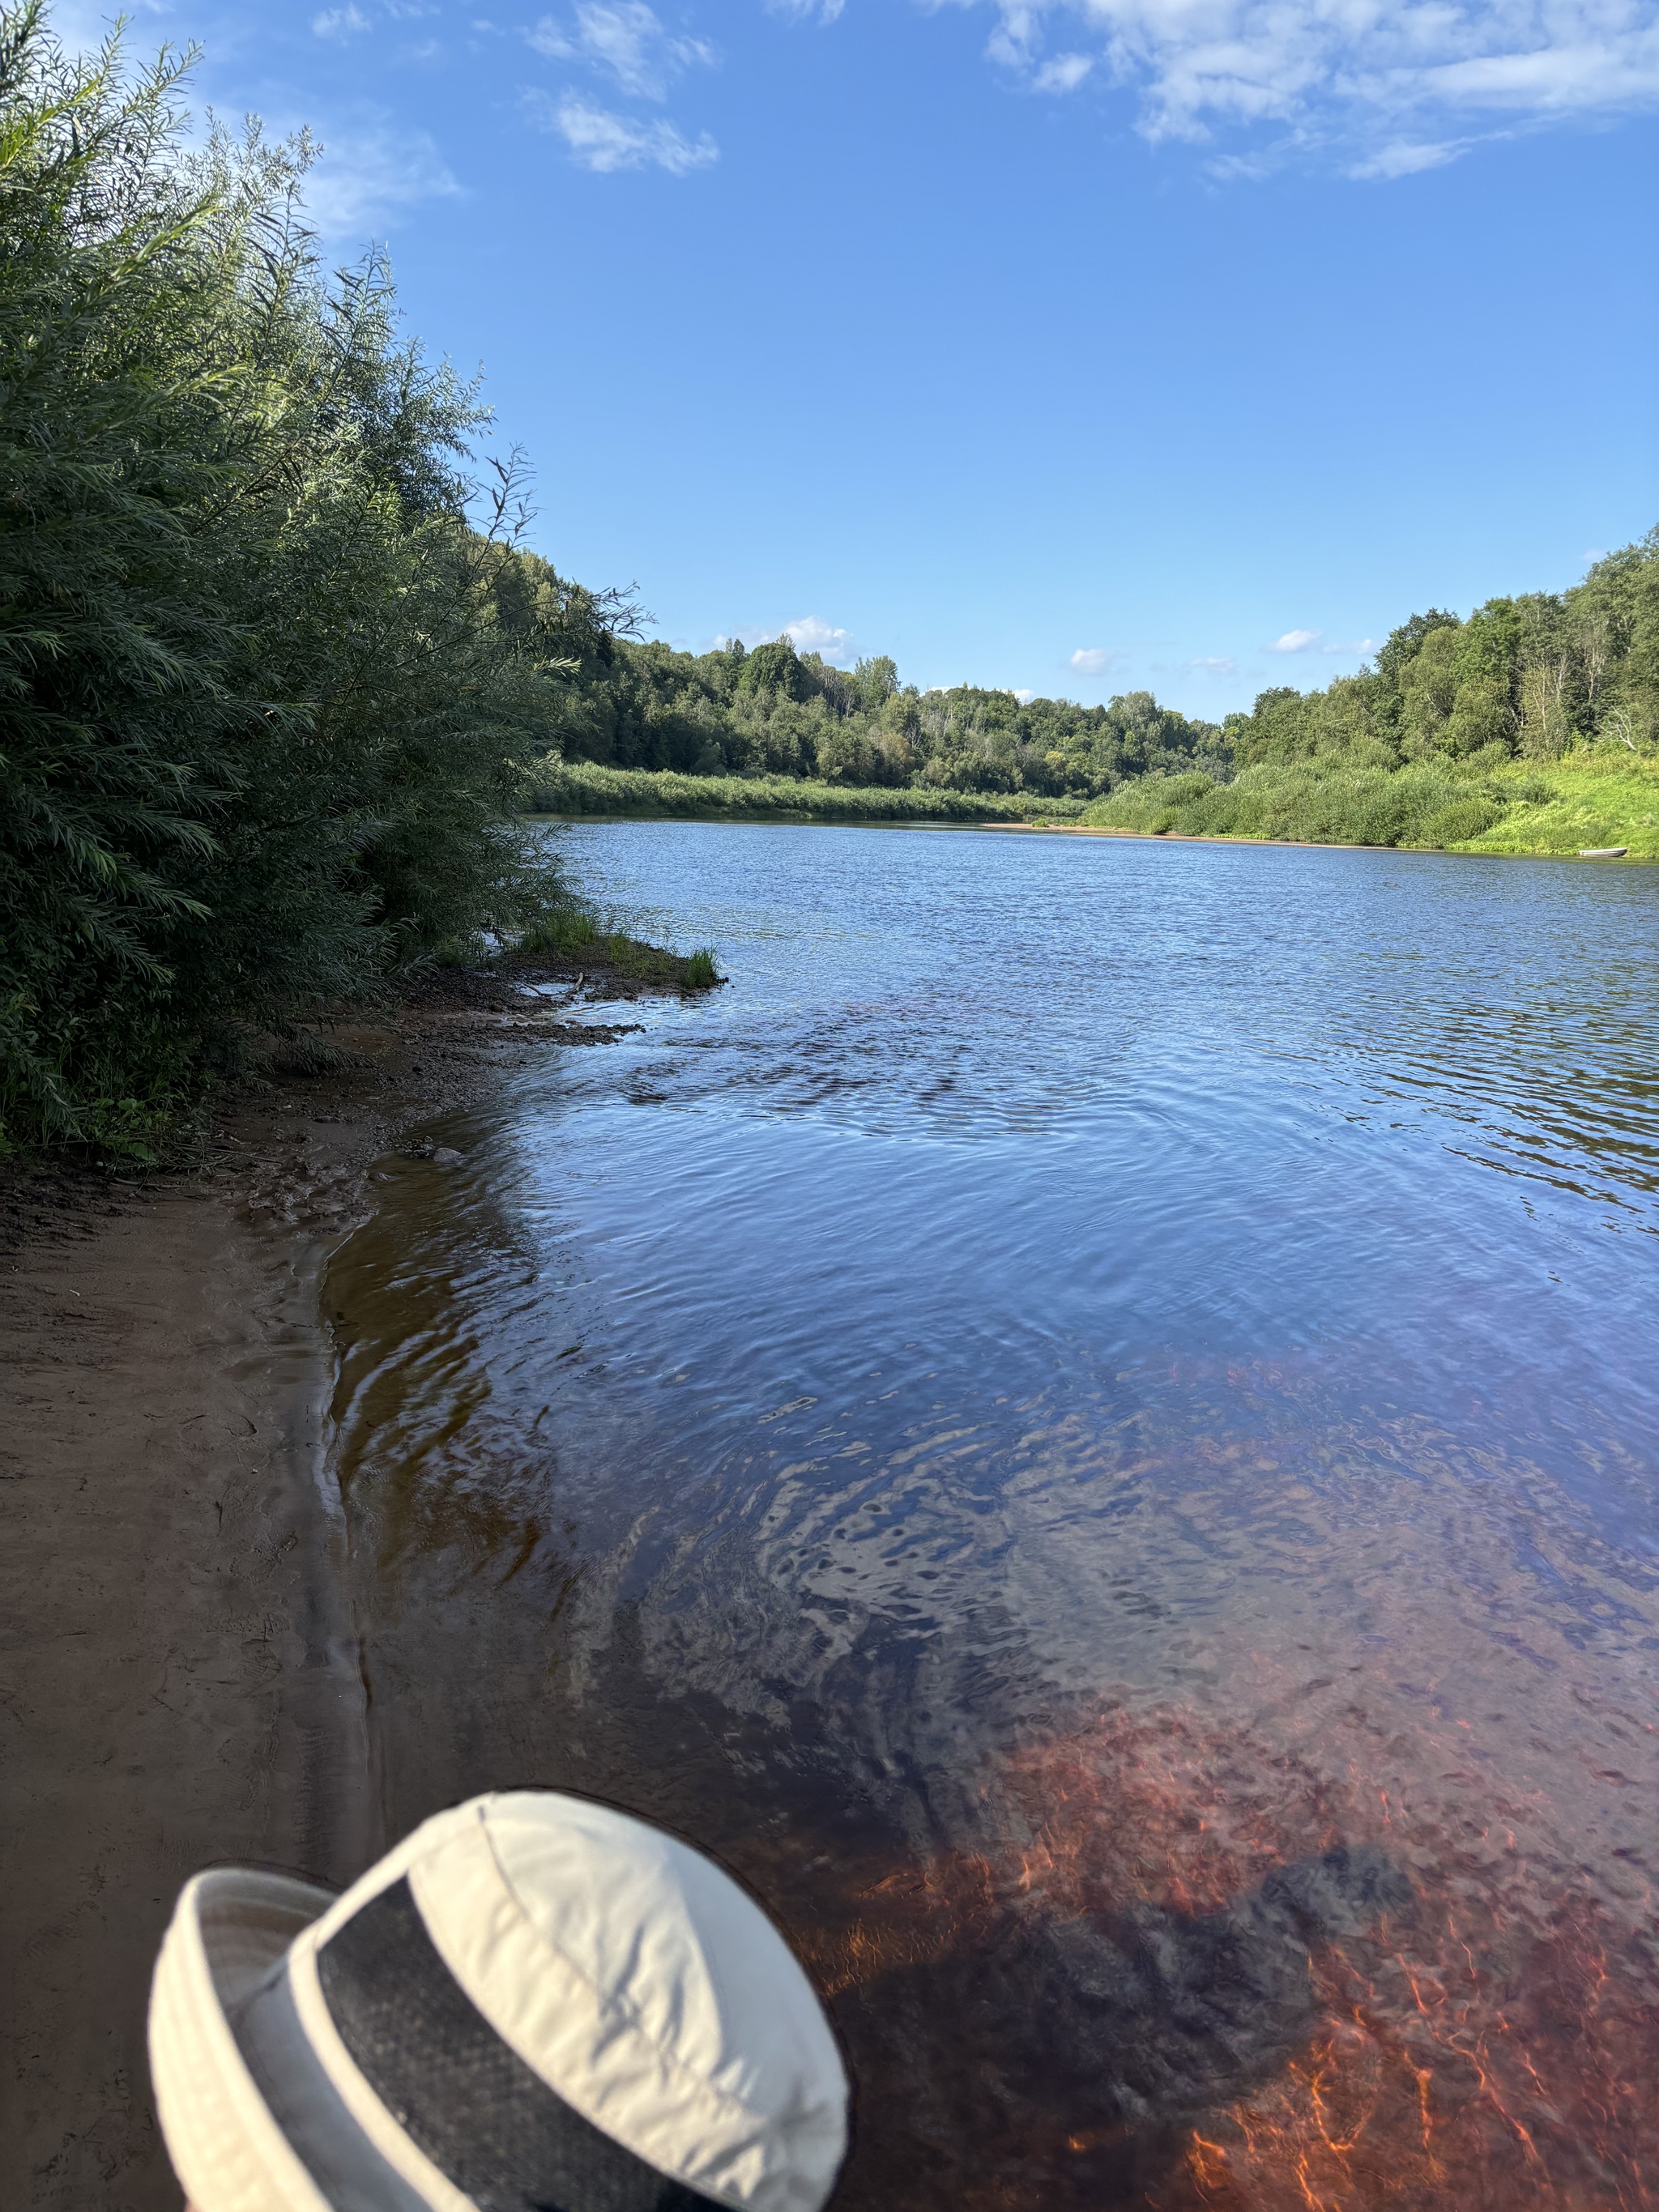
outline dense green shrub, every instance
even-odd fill
[[[1474,841],[1495,825],[1503,817],[1504,806],[1485,796],[1468,796],[1454,800],[1423,821],[1417,842],[1427,846],[1442,848]]]
[[[512,761],[556,717],[553,633],[532,610],[508,619],[501,585],[512,550],[469,526],[468,441],[483,422],[473,392],[399,342],[385,270],[325,285],[295,207],[307,149],[223,137],[187,159],[171,65],[130,78],[113,41],[94,59],[66,58],[32,5],[0,9],[0,1146],[74,1138],[142,1152],[250,1024],[280,1025],[312,1002],[362,988],[427,949],[556,901],[560,889],[512,822],[520,785]],[[498,525],[513,507],[509,471],[495,508]]]
[[[1201,775],[1138,780],[1090,807],[1083,818],[1087,824],[1194,836],[1225,836],[1316,842],[1421,846],[1449,844],[1477,836],[1502,816],[1503,799],[1431,768],[1415,764],[1394,772],[1380,766],[1353,766],[1338,757],[1263,763],[1243,770],[1230,784],[1218,784]]]

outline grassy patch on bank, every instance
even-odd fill
[[[1659,761],[1608,757],[1604,750],[1579,761],[1571,758],[1532,776],[1498,779],[1520,787],[1499,820],[1462,848],[1476,852],[1520,854],[1575,854],[1585,848],[1626,846],[1632,858],[1659,859]]]
[[[1050,799],[1030,793],[982,794],[946,789],[843,786],[781,776],[701,776],[667,771],[617,769],[595,763],[550,759],[530,775],[529,811],[558,815],[616,814],[728,817],[785,815],[842,821],[1076,821],[1083,815],[1084,800]]]
[[[1623,762],[1600,754],[1537,767],[1516,763],[1473,775],[1437,763],[1414,764],[1394,770],[1330,757],[1246,768],[1227,785],[1198,774],[1140,779],[1088,806],[1085,825],[1163,834],[1526,854],[1575,854],[1584,847],[1626,845],[1632,857],[1659,857],[1659,766],[1632,757]]]
[[[695,991],[713,988],[726,980],[718,971],[713,947],[700,947],[684,956],[617,930],[604,928],[587,910],[574,906],[557,909],[527,928],[514,947],[516,956],[555,959],[568,966],[604,969],[634,982]]]

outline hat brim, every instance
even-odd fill
[[[149,2021],[149,2056],[158,2117],[176,2172],[196,2212],[333,2212],[270,2112],[231,2024],[231,2016],[279,1972],[289,1944],[334,1903],[334,1893],[295,1877],[252,1869],[219,1869],[194,1876],[182,1893],[159,1956],[152,1985]]]
[[[373,2206],[375,2212],[469,2212],[470,2202],[452,2188],[428,2195],[389,2164],[355,2118],[301,2022],[289,1977],[291,1947],[338,1901],[333,1892],[289,1875],[256,1869],[222,1868],[195,1877],[183,1892],[156,1965],[149,2016],[150,2058],[158,2112],[169,2154],[195,2212],[348,2212],[348,2208]]]

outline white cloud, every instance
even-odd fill
[[[1455,131],[1410,129],[1407,118],[1497,116],[1521,124],[1659,106],[1659,6],[1655,0],[991,0],[998,17],[987,49],[992,58],[1046,89],[1070,88],[1079,61],[1140,94],[1139,129],[1151,139],[1206,140],[1218,131],[1271,128],[1276,143],[1250,163],[1256,172],[1297,155],[1332,154],[1354,175],[1388,180],[1453,161],[1477,140]]]
[[[1218,676],[1230,676],[1237,672],[1237,664],[1233,659],[1224,657],[1197,657],[1190,659],[1184,665],[1192,672]]]
[[[579,0],[570,27],[547,15],[526,34],[532,47],[549,58],[575,61],[605,70],[629,96],[659,100],[665,99],[669,83],[689,65],[710,65],[715,58],[714,49],[702,40],[672,37],[651,8],[640,0]]]
[[[1035,88],[1042,92],[1069,93],[1085,80],[1093,69],[1095,61],[1091,58],[1073,52],[1057,56],[1037,68],[1032,80]]]
[[[526,96],[526,107],[540,126],[563,137],[578,163],[600,174],[654,166],[677,176],[708,165],[719,159],[719,149],[705,132],[693,143],[665,120],[644,123],[593,106],[574,94],[556,103],[543,93]]]
[[[305,197],[308,212],[326,240],[357,241],[397,210],[432,198],[457,196],[462,190],[428,136],[422,132],[398,132],[379,122],[355,130],[329,131],[322,143],[317,162],[306,179]]]
[[[368,19],[356,5],[348,5],[325,10],[313,17],[311,26],[313,33],[321,38],[342,39],[368,32],[371,27]]]
[[[801,21],[815,21],[824,25],[835,22],[844,11],[845,0],[765,0],[769,11]]]
[[[816,617],[809,615],[780,627],[745,626],[729,635],[717,635],[712,641],[713,649],[726,650],[738,639],[749,649],[787,636],[799,653],[817,653],[829,665],[845,667],[858,657],[849,631],[832,626]]]
[[[1322,653],[1335,656],[1364,658],[1375,651],[1380,641],[1369,637],[1342,642],[1330,642],[1322,645],[1320,649]]]
[[[830,665],[844,665],[855,657],[849,633],[844,629],[836,628],[810,614],[796,621],[787,623],[777,635],[788,636],[799,653],[817,652]]]
[[[1277,653],[1291,654],[1304,652],[1320,641],[1323,633],[1315,629],[1297,629],[1286,632],[1264,649]]]
[[[1079,648],[1070,657],[1070,666],[1086,675],[1097,675],[1105,672],[1112,664],[1115,655],[1103,648]]]
[[[1030,703],[1037,696],[1034,689],[1016,688],[1012,694],[1022,706]]]
[[[1396,141],[1382,147],[1375,154],[1352,166],[1347,173],[1358,179],[1392,179],[1441,167],[1458,158],[1474,142],[1467,138],[1437,143],[1416,143]]]

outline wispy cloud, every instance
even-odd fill
[[[1293,654],[1305,652],[1320,642],[1322,633],[1316,629],[1297,629],[1285,633],[1266,647],[1266,650],[1275,653]]]
[[[574,61],[605,71],[628,96],[659,100],[665,99],[670,83],[689,66],[712,64],[715,51],[705,40],[672,36],[644,0],[581,0],[568,24],[546,15],[526,35],[533,49],[549,58]]]
[[[458,196],[462,189],[427,133],[400,131],[386,122],[378,121],[325,131],[317,163],[307,178],[305,196],[308,211],[325,238],[332,242],[360,240],[401,210],[435,198]]]
[[[845,0],[764,0],[769,11],[801,21],[816,21],[824,26],[839,20],[844,9]]]
[[[1453,161],[1491,131],[1422,128],[1423,120],[1484,118],[1510,126],[1659,106],[1659,8],[1653,0],[990,0],[997,17],[987,52],[1037,89],[1070,90],[1087,76],[1139,92],[1139,129],[1151,139],[1211,140],[1218,132],[1271,133],[1270,143],[1221,156],[1218,173],[1249,176],[1310,154],[1336,162],[1353,176],[1388,181]]]
[[[1220,677],[1230,676],[1237,672],[1237,662],[1230,657],[1193,657],[1185,665],[1187,669],[1194,673]]]
[[[574,94],[556,101],[545,94],[532,92],[525,97],[526,110],[540,127],[563,137],[575,161],[599,174],[653,167],[679,176],[716,161],[720,149],[706,133],[690,142],[673,125],[660,119],[646,122],[597,107]]]
[[[347,4],[325,9],[312,17],[310,27],[314,34],[323,39],[344,40],[367,33],[374,27],[374,16],[392,23],[424,20],[435,15],[440,11],[429,0],[376,0],[374,16],[348,0]]]
[[[1380,641],[1370,637],[1340,642],[1334,641],[1323,644],[1320,649],[1322,654],[1341,657],[1364,658],[1373,653]]]
[[[1395,141],[1350,167],[1348,173],[1358,179],[1392,179],[1431,170],[1456,160],[1473,141],[1463,138],[1434,143]]]
[[[1093,647],[1076,649],[1070,656],[1070,665],[1080,673],[1091,676],[1102,674],[1112,665],[1114,655],[1107,649]]]

